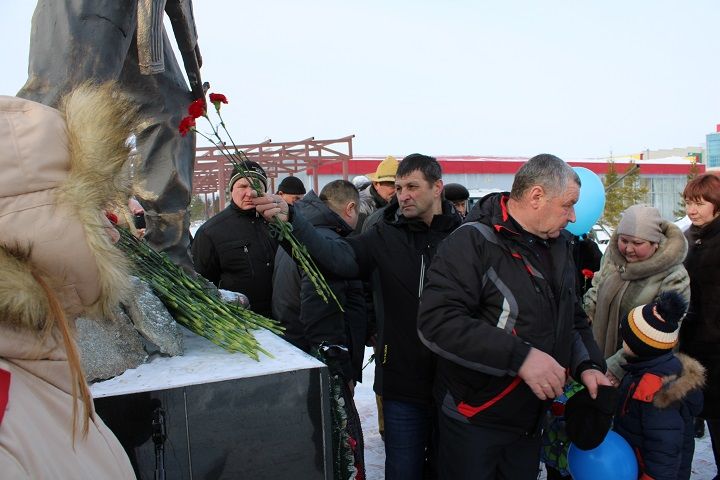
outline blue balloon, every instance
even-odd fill
[[[583,450],[571,444],[568,453],[568,468],[574,480],[638,480],[638,465],[636,457],[631,447],[623,437],[611,430],[600,445],[594,449],[588,450]]]
[[[567,225],[566,229],[575,235],[580,236],[588,233],[601,216],[603,212],[605,204],[605,191],[604,186],[600,178],[595,173],[588,169],[583,167],[572,167],[580,178],[581,184],[579,200],[575,206],[576,221]]]

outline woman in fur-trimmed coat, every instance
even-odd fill
[[[134,471],[121,445],[102,421],[96,416],[73,337],[75,317],[82,313],[98,313],[106,318],[122,298],[129,283],[123,254],[111,243],[118,235],[102,212],[119,198],[118,177],[130,151],[127,145],[134,119],[134,107],[111,85],[96,87],[85,85],[70,93],[59,110],[16,97],[0,96],[0,288],[0,478],[9,479],[71,478],[76,479],[135,479]]]
[[[687,243],[681,230],[671,222],[661,219],[654,208],[637,205],[626,210],[625,224],[621,221],[611,238],[601,264],[600,271],[594,276],[591,287],[584,296],[584,308],[592,324],[594,338],[607,360],[608,373],[619,380],[624,376],[622,352],[622,341],[619,334],[619,319],[637,305],[651,303],[661,292],[672,291],[678,292],[687,303],[690,298],[690,280],[683,263],[687,250]],[[620,237],[624,235],[622,230],[653,238],[655,251],[646,259],[639,261],[631,261],[621,252]],[[641,222],[639,231],[632,228],[625,230],[628,221],[635,217]],[[656,213],[654,220],[650,218],[652,213]]]

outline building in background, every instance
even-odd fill
[[[648,188],[648,196],[644,201],[656,207],[667,220],[675,220],[673,213],[678,207],[680,196],[687,182],[687,177],[693,161],[702,156],[702,147],[668,151],[682,154],[698,152],[698,156],[671,156],[659,159],[659,151],[650,151],[650,159],[640,158],[639,154],[612,158],[618,175],[622,175],[633,162],[640,166],[640,185]],[[437,158],[443,169],[443,181],[447,183],[460,183],[470,190],[491,191],[509,191],[512,184],[515,173],[529,157],[454,156],[439,156]],[[373,172],[384,156],[356,156],[349,163],[349,177]],[[602,177],[608,172],[608,158],[568,159],[572,166],[585,167]],[[320,187],[342,175],[341,166],[337,164],[323,165],[318,170]],[[705,172],[705,165],[698,163],[698,173]],[[306,174],[302,173],[297,176],[301,178]]]
[[[567,160],[573,166],[585,167],[603,177],[608,171],[611,159],[614,163],[618,176],[622,176],[632,164],[640,166],[638,187],[647,187],[648,195],[642,201],[657,207],[665,219],[675,220],[675,212],[679,210],[680,195],[686,184],[693,165],[697,165],[693,173],[704,173],[706,168],[705,157],[712,160],[716,168],[720,169],[720,133],[708,135],[707,156],[703,147],[688,147],[660,150],[648,150],[630,155]],[[471,191],[470,204],[483,192],[510,190],[515,173],[529,157],[514,157],[459,155],[454,156],[436,155],[443,169],[443,180],[447,183],[460,183]],[[273,157],[253,158],[263,165],[268,162],[268,167],[281,165],[289,159],[297,163],[290,172],[306,185],[317,184],[317,192],[331,181],[340,178],[351,178],[372,173],[386,156],[360,156],[351,154],[353,149],[349,148],[343,158],[323,160],[311,158],[301,164],[294,155],[280,155],[284,150],[273,151]],[[219,185],[224,190],[227,180],[216,166],[202,167],[202,161],[207,161],[208,153],[198,151],[193,188],[195,196],[203,195],[205,204],[218,200],[220,210],[224,207],[223,197],[224,193],[217,190]],[[331,142],[348,141],[352,136]],[[399,159],[405,155],[396,155]]]
[[[710,133],[706,135],[706,145],[707,159],[706,164],[708,169],[713,170],[720,169],[720,124],[717,124],[715,133]]]

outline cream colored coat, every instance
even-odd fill
[[[652,302],[660,292],[675,291],[689,303],[690,289],[689,277],[682,263],[687,252],[687,242],[681,230],[672,223],[663,220],[661,227],[664,237],[655,253],[644,261],[628,264],[617,247],[618,233],[613,234],[601,264],[600,271],[594,276],[591,287],[584,296],[584,308],[593,325],[593,334],[598,345],[608,360],[608,368],[618,379],[625,375],[620,365],[623,363],[619,325],[620,316],[628,313],[632,308]]]
[[[0,368],[11,373],[10,398],[0,429],[0,477],[4,480],[27,479],[135,479],[135,475],[125,452],[113,434],[97,415],[90,423],[87,437],[77,432],[73,449],[72,426],[73,402],[71,381],[68,364],[63,349],[50,339],[49,343],[55,346],[43,348],[42,360],[33,360],[33,353],[38,347],[36,337],[23,333],[0,327]],[[78,408],[82,410],[82,405],[78,401]]]
[[[37,279],[42,279],[57,298],[71,326],[81,312],[108,314],[129,286],[124,257],[110,242],[103,211],[119,192],[117,180],[128,155],[127,141],[134,118],[134,107],[110,85],[99,88],[84,86],[70,96],[60,111],[32,102],[12,97],[0,97],[0,273],[0,368],[10,372],[9,400],[0,428],[0,479],[135,479],[129,460],[118,441],[98,417],[93,415],[86,437],[81,431],[85,408],[72,396],[72,380],[64,342],[59,341],[58,322],[51,323],[49,298]],[[72,426],[74,402],[78,402],[77,427]],[[41,333],[45,325],[52,325],[50,334],[43,337]]]

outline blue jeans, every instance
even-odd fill
[[[385,451],[386,455],[385,468],[385,480],[409,480],[422,479],[426,456],[430,453],[433,430],[433,407],[426,405],[409,402],[387,400],[383,398],[383,406],[385,434]]]

